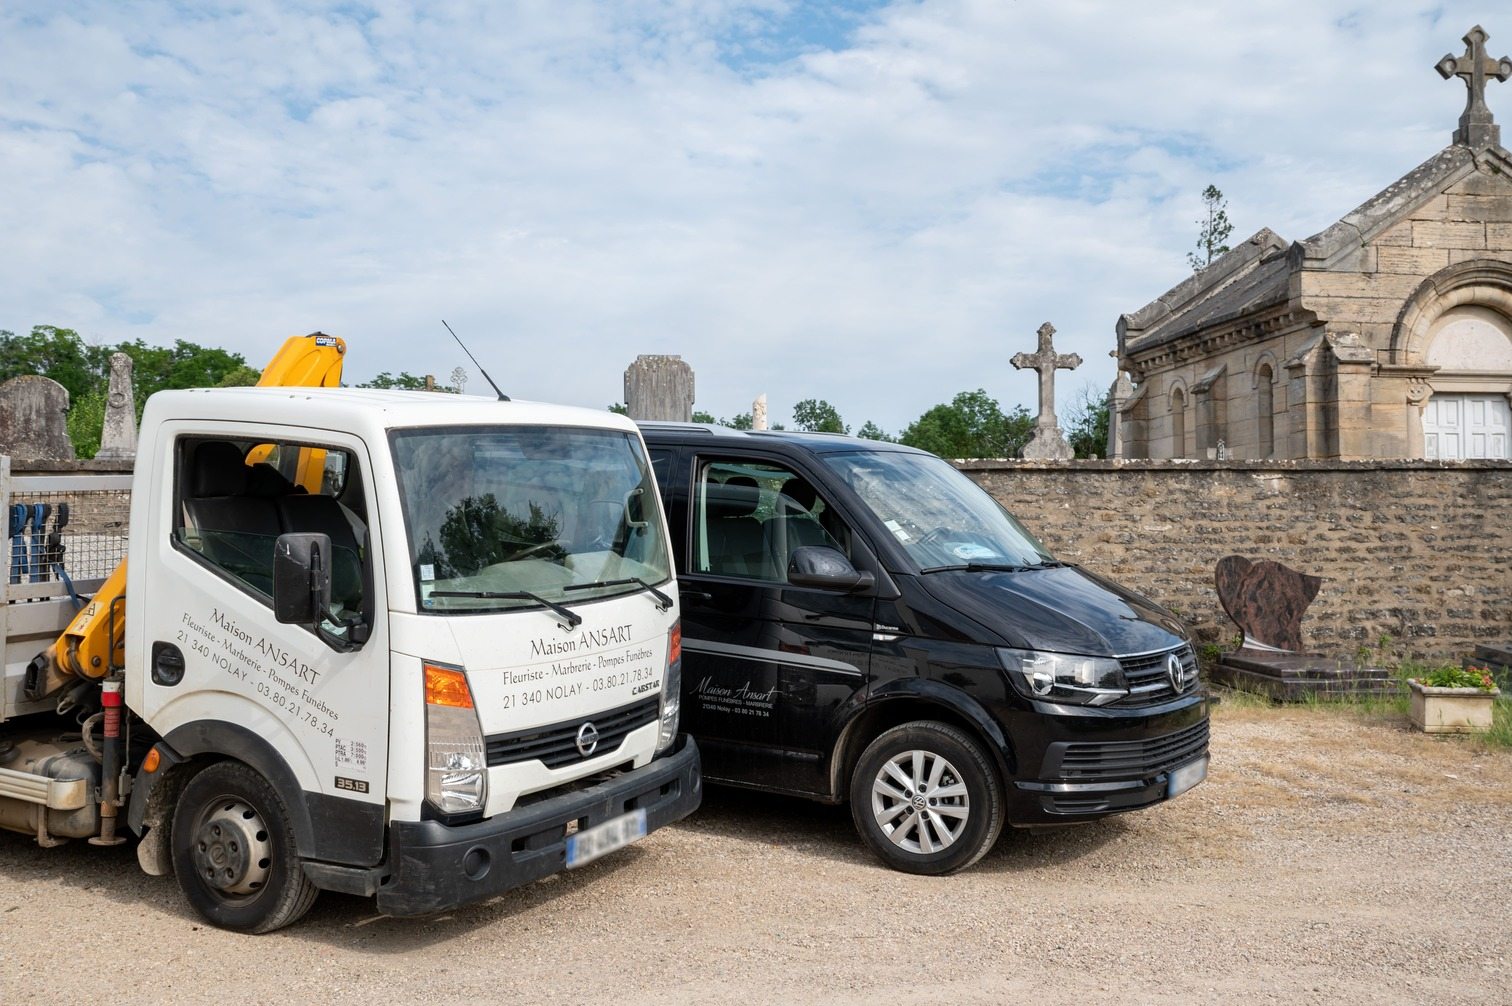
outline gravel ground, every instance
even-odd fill
[[[417,920],[382,919],[365,900],[325,893],[304,923],[269,937],[243,937],[205,927],[191,916],[172,881],[141,875],[130,848],[99,850],[79,843],[44,851],[20,835],[0,832],[0,1003],[72,1003],[109,997],[115,1002],[384,1002],[866,1003],[1061,1002],[1194,1003],[1512,1003],[1512,951],[1507,944],[1512,873],[1512,753],[1418,735],[1382,720],[1335,712],[1222,707],[1215,714],[1212,773],[1205,784],[1169,805],[1066,831],[1036,835],[1010,831],[982,863],[964,874],[936,880],[893,873],[875,864],[854,838],[847,810],[715,789],[695,817],[587,868],[446,916]]]

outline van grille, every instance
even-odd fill
[[[1166,736],[1138,741],[1100,742],[1063,742],[1052,745],[1047,762],[1047,776],[1068,782],[1115,781],[1149,778],[1177,767],[1205,752],[1209,741],[1209,722],[1205,718],[1194,725]]]
[[[598,733],[598,743],[590,757],[606,754],[616,750],[627,735],[634,730],[656,720],[659,712],[659,697],[655,696],[632,704],[592,715],[524,731],[492,735],[486,738],[487,765],[495,767],[531,760],[540,760],[547,768],[556,768],[586,760],[575,745],[578,733],[584,723],[592,722]]]
[[[1197,683],[1198,669],[1195,654],[1190,646],[1184,645],[1174,650],[1119,658],[1121,667],[1131,693],[1113,704],[1126,707],[1150,705],[1173,698],[1190,690]],[[1183,671],[1180,690],[1173,687],[1167,672],[1167,657],[1173,652],[1179,657]]]

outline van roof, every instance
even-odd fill
[[[697,443],[706,438],[734,447],[743,440],[749,444],[766,446],[776,442],[810,453],[869,452],[928,453],[905,445],[838,434],[787,430],[738,430],[728,427],[710,424],[657,421],[636,421],[648,444],[659,442]]]

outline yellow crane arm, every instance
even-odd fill
[[[124,598],[126,582],[126,564],[123,560],[73,619],[55,642],[30,662],[24,681],[25,698],[33,701],[54,693],[72,678],[100,679],[108,675],[112,666],[121,666],[124,647]],[[263,371],[257,386],[318,387],[339,387],[346,349],[343,339],[318,332],[287,339]],[[312,492],[319,492],[325,452],[308,448],[300,453],[297,480]],[[262,460],[268,451],[260,446],[247,456],[248,465]]]

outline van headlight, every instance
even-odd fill
[[[676,621],[668,632],[668,657],[660,697],[660,725],[656,753],[660,754],[670,748],[677,738],[680,717],[681,669],[681,632],[680,621]]]
[[[460,669],[426,662],[423,666],[426,708],[426,748],[427,754],[426,799],[434,809],[446,815],[482,812],[487,797],[487,770],[485,745],[465,672]]]
[[[1053,702],[1099,706],[1108,704],[1128,695],[1129,691],[1119,661],[1112,658],[999,648],[997,652],[1010,681],[1025,697]]]

